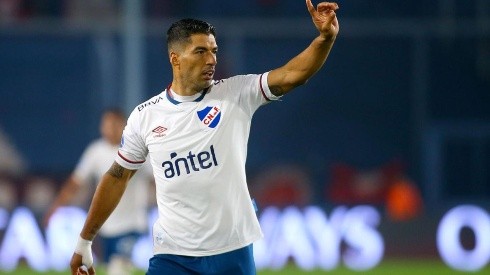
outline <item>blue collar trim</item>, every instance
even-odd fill
[[[181,103],[183,103],[182,102],[175,100],[172,96],[170,91],[171,85],[171,84],[167,87],[166,92],[166,96],[167,98],[172,104],[177,105]],[[195,102],[200,102],[205,96],[209,90],[210,87],[206,87],[208,88],[204,89],[200,96],[194,100],[192,101]]]

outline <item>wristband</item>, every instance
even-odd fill
[[[93,265],[93,259],[91,247],[92,243],[92,241],[86,240],[81,237],[79,237],[75,250],[75,253],[81,255],[82,257],[82,264],[89,268]]]

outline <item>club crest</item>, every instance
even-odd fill
[[[201,122],[206,126],[210,128],[215,128],[219,123],[221,116],[221,110],[219,106],[215,106],[211,107],[212,106],[208,106],[203,109],[196,112]]]

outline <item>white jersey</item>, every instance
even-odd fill
[[[147,166],[136,173],[129,182],[126,190],[120,202],[103,226],[100,231],[100,235],[107,237],[112,237],[131,232],[145,232],[147,229],[147,216],[150,188],[149,182],[152,176],[151,167]],[[74,171],[74,175],[83,185],[93,181],[99,182],[102,177],[108,170],[114,161],[115,156],[117,155],[118,149],[118,145],[113,145],[103,139],[97,139],[90,144],[85,150]]]
[[[173,97],[169,88],[137,107],[130,116],[123,135],[123,141],[116,161],[122,166],[128,169],[138,169],[148,155],[152,165],[156,183],[156,191],[159,215],[153,229],[154,254],[172,254],[192,256],[205,256],[219,254],[243,247],[261,238],[262,234],[246,182],[245,166],[250,125],[253,114],[259,106],[272,99],[278,99],[269,91],[266,73],[261,75],[243,75],[217,81],[191,102],[180,102]]]

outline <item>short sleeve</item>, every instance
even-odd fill
[[[119,150],[115,160],[118,164],[125,168],[133,170],[137,170],[142,166],[145,161],[148,151],[144,141],[141,135],[140,128],[141,123],[139,111],[136,108],[131,114],[124,129]]]
[[[282,96],[277,96],[271,93],[268,83],[268,76],[269,72],[263,73],[265,74],[260,75],[260,80],[259,78],[260,84],[260,90],[263,97],[266,102],[275,100],[279,100],[281,97]]]
[[[267,82],[268,72],[258,75],[245,75],[234,77],[232,80],[232,90],[239,90],[240,94],[239,105],[251,116],[261,106],[269,102],[280,99],[280,97],[273,95],[270,90]]]

